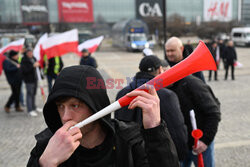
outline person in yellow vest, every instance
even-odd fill
[[[62,69],[64,65],[62,60],[61,57],[57,56],[53,58],[50,58],[48,61],[46,56],[45,54],[44,58],[45,56],[45,67],[44,72],[47,76],[48,84],[48,89],[49,93],[51,92],[53,80],[55,80],[59,74],[59,73]]]

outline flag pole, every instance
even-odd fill
[[[46,99],[45,93],[43,88],[44,88],[43,82],[42,81],[41,74],[39,68],[40,67],[36,67],[36,71],[38,79],[39,86],[40,88],[43,101],[43,103],[45,103]]]

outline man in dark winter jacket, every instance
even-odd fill
[[[82,56],[80,60],[80,65],[87,65],[91,66],[95,68],[97,68],[97,63],[94,57],[91,56],[91,52],[90,54],[87,49],[83,49],[82,52]]]
[[[160,99],[161,118],[165,121],[169,130],[171,136],[175,144],[177,150],[178,156],[180,161],[184,159],[187,154],[188,150],[187,139],[187,131],[186,126],[184,123],[184,119],[180,109],[178,98],[174,92],[168,89],[164,88],[157,91],[157,93]],[[140,72],[136,73],[136,74],[132,82],[126,87],[119,91],[116,98],[118,99],[147,82],[163,72],[161,60],[155,56],[145,56],[141,61],[139,66]],[[132,110],[128,109],[128,107],[124,107],[115,112],[115,118],[124,121],[129,122],[133,121],[139,123],[141,126],[142,122],[142,112],[140,108],[136,108]]]
[[[193,160],[197,167],[197,156],[192,153],[193,150],[196,153],[202,153],[204,160],[204,167],[215,167],[214,156],[214,138],[217,132],[218,126],[220,119],[220,104],[218,100],[214,95],[210,87],[203,82],[199,79],[191,75],[178,81],[172,85],[167,88],[172,89],[177,95],[179,99],[181,110],[185,120],[185,124],[187,125],[188,133],[188,137],[189,153],[187,157],[182,164],[183,167],[190,167]],[[194,140],[191,135],[192,129],[190,118],[190,110],[194,110],[196,118],[197,123],[197,127],[203,131],[203,136],[200,140],[197,148],[193,148]],[[171,43],[177,41],[167,41],[166,46],[167,57],[170,59],[175,59],[178,55],[178,51],[176,51],[177,48]]]
[[[131,109],[138,107],[142,108],[143,114],[143,126],[141,129],[136,123],[127,123],[116,120],[111,120],[110,115],[104,117],[81,128],[76,127],[71,129],[69,128],[104,108],[110,104],[105,87],[98,87],[99,82],[105,83],[103,79],[97,70],[93,67],[80,65],[68,67],[62,70],[57,78],[43,110],[46,124],[48,125],[48,128],[36,136],[37,143],[31,154],[27,167],[36,166],[68,166],[76,167],[80,166],[97,167],[133,167],[178,166],[178,158],[175,147],[164,122],[160,117],[160,108],[159,99],[154,88],[149,88],[148,93],[141,91],[134,91],[127,95],[131,97],[138,96],[128,105]],[[88,83],[88,78],[96,78],[96,82]],[[95,89],[90,89],[89,84],[96,84]]]
[[[16,51],[12,50],[9,53],[9,59],[5,59],[5,60],[3,63],[3,68],[8,82],[11,88],[11,95],[8,100],[5,106],[5,112],[8,113],[10,112],[10,107],[13,102],[15,102],[15,107],[17,112],[22,111],[24,110],[20,107],[19,101],[21,86],[22,80],[20,70],[20,64],[18,64],[18,54]]]
[[[235,50],[234,45],[232,40],[230,40],[229,42],[228,40],[228,45],[225,50],[224,63],[225,61],[225,78],[223,79],[227,80],[229,67],[231,67],[231,79],[233,80],[235,79],[234,72],[234,64],[237,60],[237,55]]]
[[[26,86],[26,98],[27,110],[30,116],[37,116],[37,115],[36,111],[40,111],[39,110],[36,106],[35,102],[36,98],[35,99],[37,88],[37,80],[36,67],[39,67],[39,61],[38,63],[33,55],[32,49],[28,48],[25,53],[24,56],[21,61],[21,73]]]

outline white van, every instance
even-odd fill
[[[250,45],[250,27],[235,27],[237,28],[233,28],[231,32],[231,37],[235,45],[246,46]]]

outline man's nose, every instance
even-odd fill
[[[73,116],[72,118],[72,109],[69,107],[65,107],[63,117],[62,118],[63,122],[67,122],[71,120],[72,120]]]

